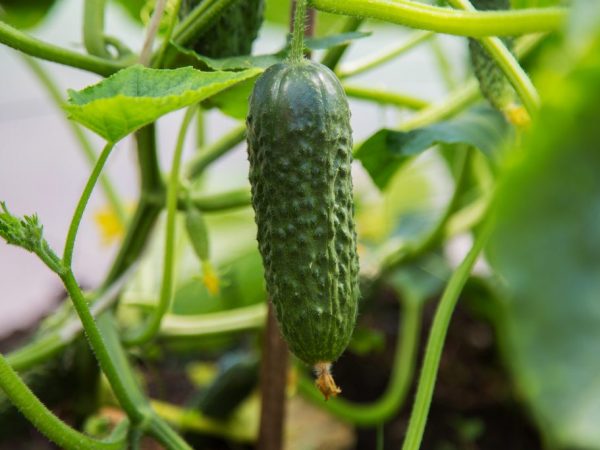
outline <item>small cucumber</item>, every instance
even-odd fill
[[[201,36],[188,46],[201,55],[213,58],[223,58],[233,56],[249,55],[252,49],[252,45],[257,36],[263,21],[264,9],[264,0],[236,0],[216,19],[214,24]],[[188,15],[192,9],[207,0],[183,0],[179,15],[182,18]]]
[[[479,82],[481,92],[493,107],[497,109],[504,114],[511,123],[520,126],[527,125],[529,121],[529,117],[527,113],[519,103],[517,94],[501,69],[483,46],[476,39],[469,39],[469,49],[470,57],[474,73]],[[511,9],[509,0],[473,0],[472,3],[475,8],[482,11]],[[511,52],[513,41],[509,37],[502,40]]]
[[[344,92],[334,73],[323,65],[308,61],[279,63],[268,68],[257,81],[250,99],[247,134],[253,204],[258,231],[257,237],[265,268],[266,283],[282,333],[293,353],[303,361],[315,367],[318,377],[317,383],[326,397],[340,392],[329,373],[330,363],[336,360],[348,345],[355,325],[359,295],[358,276],[358,262],[354,221],[351,171],[352,151],[352,137],[349,106]]]

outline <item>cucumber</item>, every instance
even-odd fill
[[[482,94],[492,106],[504,114],[510,122],[519,125],[525,125],[529,122],[527,113],[519,104],[517,94],[501,69],[483,46],[476,39],[469,39],[469,53],[474,73],[479,82],[480,89]],[[501,10],[510,9],[510,4],[509,0],[472,0],[473,6],[479,10]],[[512,51],[513,43],[512,38],[504,38],[503,41],[508,49]]]
[[[223,58],[233,56],[249,55],[252,49],[252,45],[257,36],[263,21],[264,9],[264,0],[237,0],[230,5],[216,20],[212,26],[194,42],[187,46],[202,55],[213,58]],[[187,16],[194,8],[206,0],[183,0],[180,10],[180,18]]]
[[[330,364],[338,358],[349,343],[355,325],[359,295],[358,276],[358,262],[354,221],[351,171],[352,141],[349,106],[344,92],[334,73],[323,65],[307,61],[279,63],[268,68],[257,81],[250,99],[247,134],[253,204],[258,231],[257,238],[265,269],[266,284],[283,335],[292,351],[298,358],[315,367],[318,377],[317,383],[327,398],[340,392],[329,373]]]

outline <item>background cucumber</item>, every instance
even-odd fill
[[[294,355],[316,368],[321,389],[326,396],[335,395],[338,391],[329,374],[329,364],[340,356],[348,344],[355,326],[359,288],[351,174],[352,148],[349,107],[344,91],[332,71],[317,63],[304,61],[297,63],[282,63],[269,67],[258,80],[252,93],[247,121],[252,200],[256,215],[259,248],[263,258],[267,286],[282,333]]]
[[[247,55],[251,53],[253,42],[256,38],[263,21],[264,5],[264,0],[237,0],[223,12],[213,25],[195,42],[188,46],[202,55],[214,58],[221,58],[233,56]],[[180,11],[180,17],[186,17],[192,9],[204,0],[183,0]]]
[[[504,114],[510,122],[516,125],[526,125],[529,121],[528,116],[524,110],[519,104],[517,94],[501,69],[483,46],[476,39],[469,39],[469,53],[474,73],[479,82],[481,93],[489,102],[494,107]],[[479,10],[499,10],[510,9],[510,0],[472,0],[473,6]],[[502,38],[505,45],[512,51],[513,42],[511,38]]]

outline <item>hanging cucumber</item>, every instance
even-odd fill
[[[504,114],[509,122],[519,126],[527,125],[529,122],[529,116],[525,110],[519,102],[518,95],[501,69],[483,46],[475,39],[470,38],[469,41],[469,49],[470,57],[474,73],[479,82],[481,92],[491,105]],[[510,9],[510,0],[473,0],[472,3],[475,8],[482,11]],[[508,49],[512,51],[512,39],[506,37],[503,41]]]
[[[264,0],[236,0],[218,17],[213,25],[194,42],[187,45],[201,55],[213,58],[221,58],[233,56],[247,55],[251,53],[253,42],[256,38],[263,21],[264,5]],[[196,6],[208,0],[183,0],[180,10],[180,18],[186,17]]]
[[[203,274],[202,279],[204,284],[209,292],[213,295],[219,293],[219,279],[213,268],[210,258],[210,245],[207,226],[203,214],[193,204],[188,204],[186,211],[186,216],[185,221],[187,234],[194,250],[202,265],[202,270]]]
[[[293,353],[316,370],[318,386],[327,398],[340,392],[330,373],[330,366],[341,354],[349,343],[355,325],[359,293],[358,280],[358,262],[354,221],[351,171],[352,151],[352,135],[349,106],[344,91],[334,73],[325,66],[303,59],[301,34],[295,32],[290,59],[267,69],[257,81],[251,96],[247,121],[252,200],[258,231],[257,237],[265,268],[266,283],[282,333]]]

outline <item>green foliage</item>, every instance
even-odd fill
[[[502,115],[487,107],[477,107],[453,119],[425,127],[406,131],[399,131],[387,129],[380,130],[366,140],[355,153],[356,159],[360,160],[376,185],[382,190],[386,189],[396,172],[417,155],[437,144],[465,144],[473,146],[479,149],[487,156],[492,159],[496,159],[496,154],[500,145],[506,140],[509,128]]]
[[[600,154],[597,150],[600,134],[597,120],[600,114],[600,40],[599,36],[593,41],[588,40],[585,52],[574,69],[545,73],[540,78],[544,91],[544,105],[521,151],[515,154],[499,188],[495,213],[497,224],[488,252],[490,261],[506,285],[503,304],[504,316],[500,328],[505,346],[505,355],[521,394],[533,412],[550,445],[557,448],[600,448],[598,375],[600,368],[597,351],[600,340],[600,277]]]
[[[65,106],[70,118],[84,125],[97,133],[110,142],[115,142],[145,125],[153,122],[166,113],[194,104],[258,73],[259,69],[251,69],[239,72],[201,72],[191,68],[168,70],[150,69],[137,65],[121,71],[99,83],[79,91],[69,90],[69,103]]]
[[[43,227],[39,220],[37,215],[25,216],[21,219],[12,215],[7,208],[5,202],[0,202],[2,212],[0,212],[0,236],[9,244],[17,246],[36,254],[55,272],[61,271],[61,264],[60,260],[55,254],[43,236]]]
[[[283,332],[292,352],[308,364],[335,361],[347,346],[354,328],[358,298],[358,262],[353,216],[352,180],[350,172],[352,140],[347,99],[339,82],[333,73],[323,65],[307,62],[283,63],[270,67],[258,80],[252,93],[248,118],[248,142],[253,204],[256,215],[259,247],[264,261],[267,287]]]
[[[47,14],[49,13],[57,0],[0,0],[0,20],[1,20],[15,27],[24,29],[34,27],[43,21]]]

